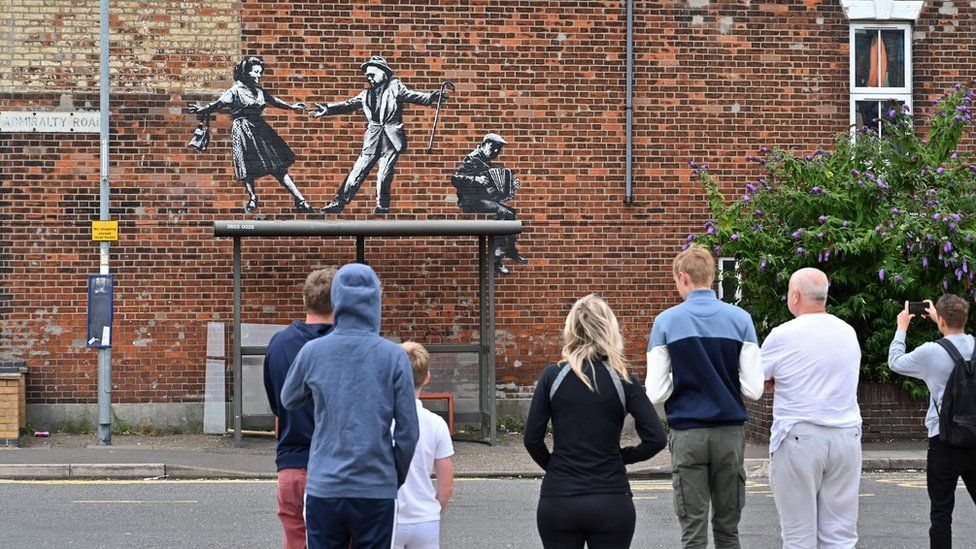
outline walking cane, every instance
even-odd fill
[[[451,92],[456,92],[456,85],[451,81],[444,81],[440,87],[440,92],[435,113],[435,118],[429,140],[427,150],[428,155],[432,152],[434,138],[438,123],[440,109],[445,97],[445,90],[449,90]]]

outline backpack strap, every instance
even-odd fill
[[[619,399],[622,406],[626,413],[626,396],[621,379],[618,373],[604,361],[602,363],[610,376]],[[568,363],[562,366],[550,388],[549,397],[551,401],[562,382],[571,370]]]
[[[961,368],[968,376],[972,376],[976,365],[976,347],[969,361],[964,360],[958,350],[953,343],[944,337],[934,342],[943,347],[953,360],[956,366]]]

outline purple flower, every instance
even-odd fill
[[[958,153],[954,152],[951,156],[951,158],[956,159],[954,158],[958,158]]]
[[[941,217],[939,213],[937,213],[932,216],[933,221],[939,221]]]
[[[706,231],[706,234],[711,235],[717,234],[716,233],[717,231],[715,227],[714,226],[710,226]]]
[[[956,274],[957,281],[961,281],[963,276],[963,272],[962,269],[956,269],[954,272],[955,276]]]
[[[961,220],[961,216],[959,214],[955,213],[951,213],[950,215],[953,219],[953,220],[957,222]]]
[[[929,264],[929,261],[927,257],[923,257],[921,261],[922,266],[923,268],[927,268]]]
[[[898,215],[902,212],[897,208],[892,208],[891,210],[891,214],[896,215]]]
[[[850,171],[851,175],[855,177],[859,176],[859,174],[858,170],[854,169],[851,169]]]
[[[763,259],[760,265],[760,270],[763,271],[766,269],[767,264],[767,260],[765,259]]]
[[[691,233],[693,234],[688,234],[686,238],[686,242],[690,243],[691,242],[694,240],[695,236],[695,234]]]
[[[876,233],[880,233],[882,231],[882,227],[880,225],[876,226],[875,229],[874,229]]]
[[[688,249],[689,247],[689,243],[688,245],[687,243],[682,245],[681,250],[684,251]]]
[[[943,247],[944,252],[948,253],[952,251],[953,248],[951,242],[947,241]]]
[[[722,250],[721,246],[716,245],[713,249],[713,254],[718,255],[720,255]]]
[[[967,236],[966,234],[965,240],[968,244],[969,243],[973,242],[973,236],[972,234],[968,234]]]
[[[799,229],[792,233],[792,237],[795,241],[801,238],[803,233],[802,229]]]
[[[883,190],[888,190],[889,188],[890,187],[879,178],[876,182],[877,182],[877,186]]]
[[[951,221],[948,225],[949,229],[955,232],[957,231],[957,227],[956,223],[952,222]]]
[[[798,255],[804,255],[806,254],[806,250],[802,247],[798,247],[795,253]]]
[[[742,201],[747,203],[750,202],[751,199],[749,195],[743,195],[741,199]]]
[[[765,154],[769,152],[769,150],[767,147],[763,146],[764,147],[760,147],[759,152]]]
[[[946,290],[947,292],[948,288],[948,284],[949,286],[948,280],[944,279],[942,284],[945,291]]]
[[[818,186],[816,186],[812,188],[811,193],[814,195],[818,195],[822,193],[822,189]]]
[[[964,258],[963,262],[962,267],[963,272],[969,272],[968,265],[968,260]]]
[[[865,177],[869,180],[874,180],[874,176],[872,172],[868,171],[866,172],[865,173]]]
[[[896,112],[894,109],[890,109],[888,112],[888,117],[890,118],[894,118],[896,114]]]
[[[698,166],[698,164],[696,162],[692,161],[689,162],[689,167],[693,168],[697,168]]]
[[[823,239],[825,235],[825,233],[824,232],[820,232],[816,235],[820,238]]]
[[[936,173],[940,175],[944,173],[944,171],[945,171],[943,167],[939,167],[938,169],[937,167]]]
[[[756,192],[757,189],[756,186],[750,183],[747,183],[745,187],[746,187],[747,192],[751,194],[752,193]]]
[[[878,272],[878,274],[880,281],[884,281],[885,280],[886,270],[884,269],[880,269]]]
[[[732,241],[736,241],[739,239],[739,235],[737,234],[733,234],[730,236],[730,240]]]
[[[849,222],[845,220],[845,221],[842,222],[842,226],[846,228],[849,227]]]
[[[896,282],[901,282],[903,279],[901,275],[896,274],[896,275],[893,276],[893,280]]]
[[[822,224],[826,223],[826,222],[828,219],[826,215],[821,215],[818,219],[821,225]]]
[[[754,211],[754,215],[757,216],[762,216],[764,215],[764,211],[760,209],[758,209]]]
[[[824,256],[824,260],[829,262],[830,256],[831,254],[829,250],[825,252]]]

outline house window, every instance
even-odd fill
[[[733,258],[727,257],[723,257],[718,259],[718,268],[719,272],[718,283],[718,296],[722,301],[735,304],[741,299],[741,289],[739,277],[737,269],[737,261]]]
[[[888,116],[891,110],[903,106],[912,111],[911,44],[911,25],[907,23],[852,23],[850,29],[850,73],[851,105],[850,124],[857,128],[867,127],[882,133],[882,120]]]

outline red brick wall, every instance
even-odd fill
[[[915,401],[906,390],[895,384],[873,383],[860,383],[858,389],[858,401],[863,422],[862,437],[863,441],[885,441],[895,439],[923,439],[928,436],[924,421],[928,407],[928,400]],[[767,393],[759,402],[746,402],[750,418],[746,425],[746,436],[753,441],[768,442],[772,424],[773,396]]]
[[[731,191],[757,175],[744,157],[764,145],[808,151],[825,145],[848,124],[848,25],[837,1],[715,2],[693,9],[687,1],[636,2],[634,206],[624,206],[625,30],[624,1],[532,0],[418,1],[228,2],[233,10],[174,11],[177,2],[125,2],[113,48],[117,90],[112,103],[112,208],[122,236],[112,247],[112,269],[117,278],[113,377],[116,402],[189,402],[202,400],[207,322],[231,321],[231,242],[211,237],[211,221],[237,218],[245,195],[232,177],[228,116],[217,117],[211,149],[198,155],[184,146],[196,122],[182,111],[187,101],[209,101],[231,84],[230,68],[243,55],[260,55],[268,64],[264,87],[288,100],[332,101],[352,96],[364,86],[358,65],[371,54],[385,54],[408,87],[430,91],[446,78],[458,83],[458,91],[442,112],[435,155],[423,153],[434,110],[410,105],[404,117],[412,149],[400,158],[394,189],[395,219],[457,217],[449,174],[486,131],[499,132],[511,142],[499,160],[516,169],[524,184],[514,204],[526,228],[519,245],[531,261],[497,283],[498,380],[512,396],[527,390],[545,364],[558,358],[562,320],[575,298],[596,291],[612,302],[627,337],[627,352],[640,372],[653,315],[677,300],[667,269],[685,234],[697,230],[707,217],[703,194],[692,178],[687,161],[706,162]],[[85,274],[97,272],[97,246],[89,240],[88,225],[98,214],[98,135],[0,134],[0,354],[30,363],[30,402],[94,402],[96,382],[95,353],[84,348]],[[384,281],[385,333],[426,342],[471,342],[477,335],[475,242],[367,241],[367,257]],[[294,241],[270,239],[244,242],[245,322],[284,323],[300,314],[300,285],[309,268],[351,261],[356,249],[352,239]],[[316,120],[269,108],[266,118],[299,155],[291,173],[311,203],[323,206],[357,156],[364,124],[360,113]],[[958,15],[941,14],[948,3],[926,2],[914,46],[916,106],[923,113],[930,98],[974,72],[973,60],[961,55],[975,39],[976,8],[957,2]],[[76,109],[98,109],[93,50],[98,40],[76,42],[88,57],[88,70],[47,71],[40,80],[17,73],[0,88],[0,110],[49,110],[68,101]],[[257,182],[265,219],[322,219],[321,215],[292,214],[289,195],[270,177]],[[369,180],[342,219],[369,219],[376,185]],[[212,37],[238,24],[239,52]]]

